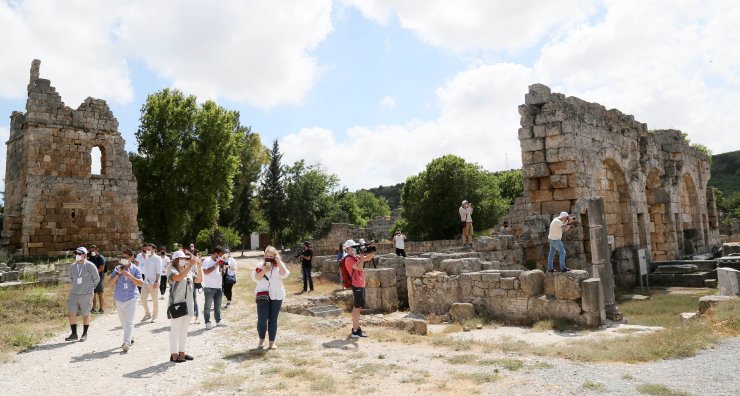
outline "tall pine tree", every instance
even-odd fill
[[[270,156],[270,163],[265,173],[261,184],[260,195],[261,206],[269,226],[273,242],[277,246],[282,246],[282,233],[286,223],[285,202],[286,196],[283,184],[283,168],[281,164],[282,155],[279,150],[278,140],[274,139],[273,146]]]

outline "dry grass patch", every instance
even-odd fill
[[[709,320],[713,329],[718,332],[724,335],[735,336],[740,336],[740,301],[730,301],[721,303],[714,307],[709,312]]]
[[[486,359],[478,362],[478,365],[492,365],[499,366],[510,371],[516,371],[524,367],[524,362],[520,360],[516,359]]]
[[[636,387],[636,389],[640,394],[644,394],[652,396],[691,396],[692,394],[687,392],[681,391],[677,391],[660,384],[644,384]]]
[[[200,384],[200,388],[205,392],[215,393],[232,392],[242,391],[242,386],[247,379],[246,375],[231,374],[227,377],[219,376],[207,379]]]
[[[491,373],[485,372],[456,372],[450,373],[450,377],[464,381],[468,381],[479,385],[483,384],[497,381],[500,377],[498,373],[492,372]]]
[[[428,370],[422,370],[414,369],[410,374],[401,379],[400,383],[411,383],[419,385],[423,384],[429,381],[430,373]]]
[[[565,319],[547,319],[536,321],[532,326],[532,330],[541,332],[542,331],[547,331],[552,330],[559,331],[576,330],[579,328],[573,322]]]
[[[605,385],[599,382],[589,381],[585,381],[581,386],[582,389],[588,390],[596,392],[603,392],[605,389]]]

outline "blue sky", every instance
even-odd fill
[[[42,59],[41,76],[51,80],[68,106],[76,108],[87,95],[107,100],[118,120],[129,150],[134,151],[139,111],[148,94],[170,86],[241,112],[242,122],[260,133],[266,145],[279,138],[287,163],[301,158],[320,163],[351,189],[397,183],[418,172],[432,159],[451,152],[494,171],[521,166],[517,133],[519,118],[517,111],[530,84],[544,83],[556,91],[622,110],[653,128],[676,128],[688,132],[692,141],[705,144],[716,153],[740,149],[736,130],[740,117],[734,106],[740,102],[740,5],[734,1],[655,2],[566,0],[560,2],[465,0],[455,2],[410,0],[220,1],[133,0],[110,3],[81,0],[59,2],[48,0],[0,1],[0,47],[5,55],[0,63],[0,121],[0,138],[7,139],[10,112],[25,108],[25,91],[31,59]]]

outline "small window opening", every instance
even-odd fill
[[[91,175],[102,175],[103,154],[100,148],[96,146],[92,148],[91,153]]]

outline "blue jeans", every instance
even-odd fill
[[[562,270],[566,268],[565,261],[565,255],[566,255],[564,246],[561,240],[549,240],[550,244],[550,249],[548,257],[548,270],[554,270],[554,257],[556,249],[559,253],[559,261],[560,269]]]
[[[210,323],[210,313],[211,305],[214,304],[214,311],[216,323],[219,323],[221,320],[221,309],[222,293],[222,289],[218,288],[204,288],[204,292],[205,298],[203,315],[206,323]]]
[[[266,332],[269,332],[269,341],[274,341],[276,337],[278,322],[278,316],[281,308],[282,300],[270,300],[269,304],[257,304],[257,328],[259,339],[264,340]]]
[[[303,291],[305,291],[309,290],[309,288],[312,292],[314,289],[311,273],[312,271],[312,267],[310,266],[302,266],[303,286]]]
[[[197,294],[199,289],[203,289],[200,283],[196,284],[193,289],[193,293],[194,311],[194,317],[197,319],[199,315],[198,305],[197,298]]]

